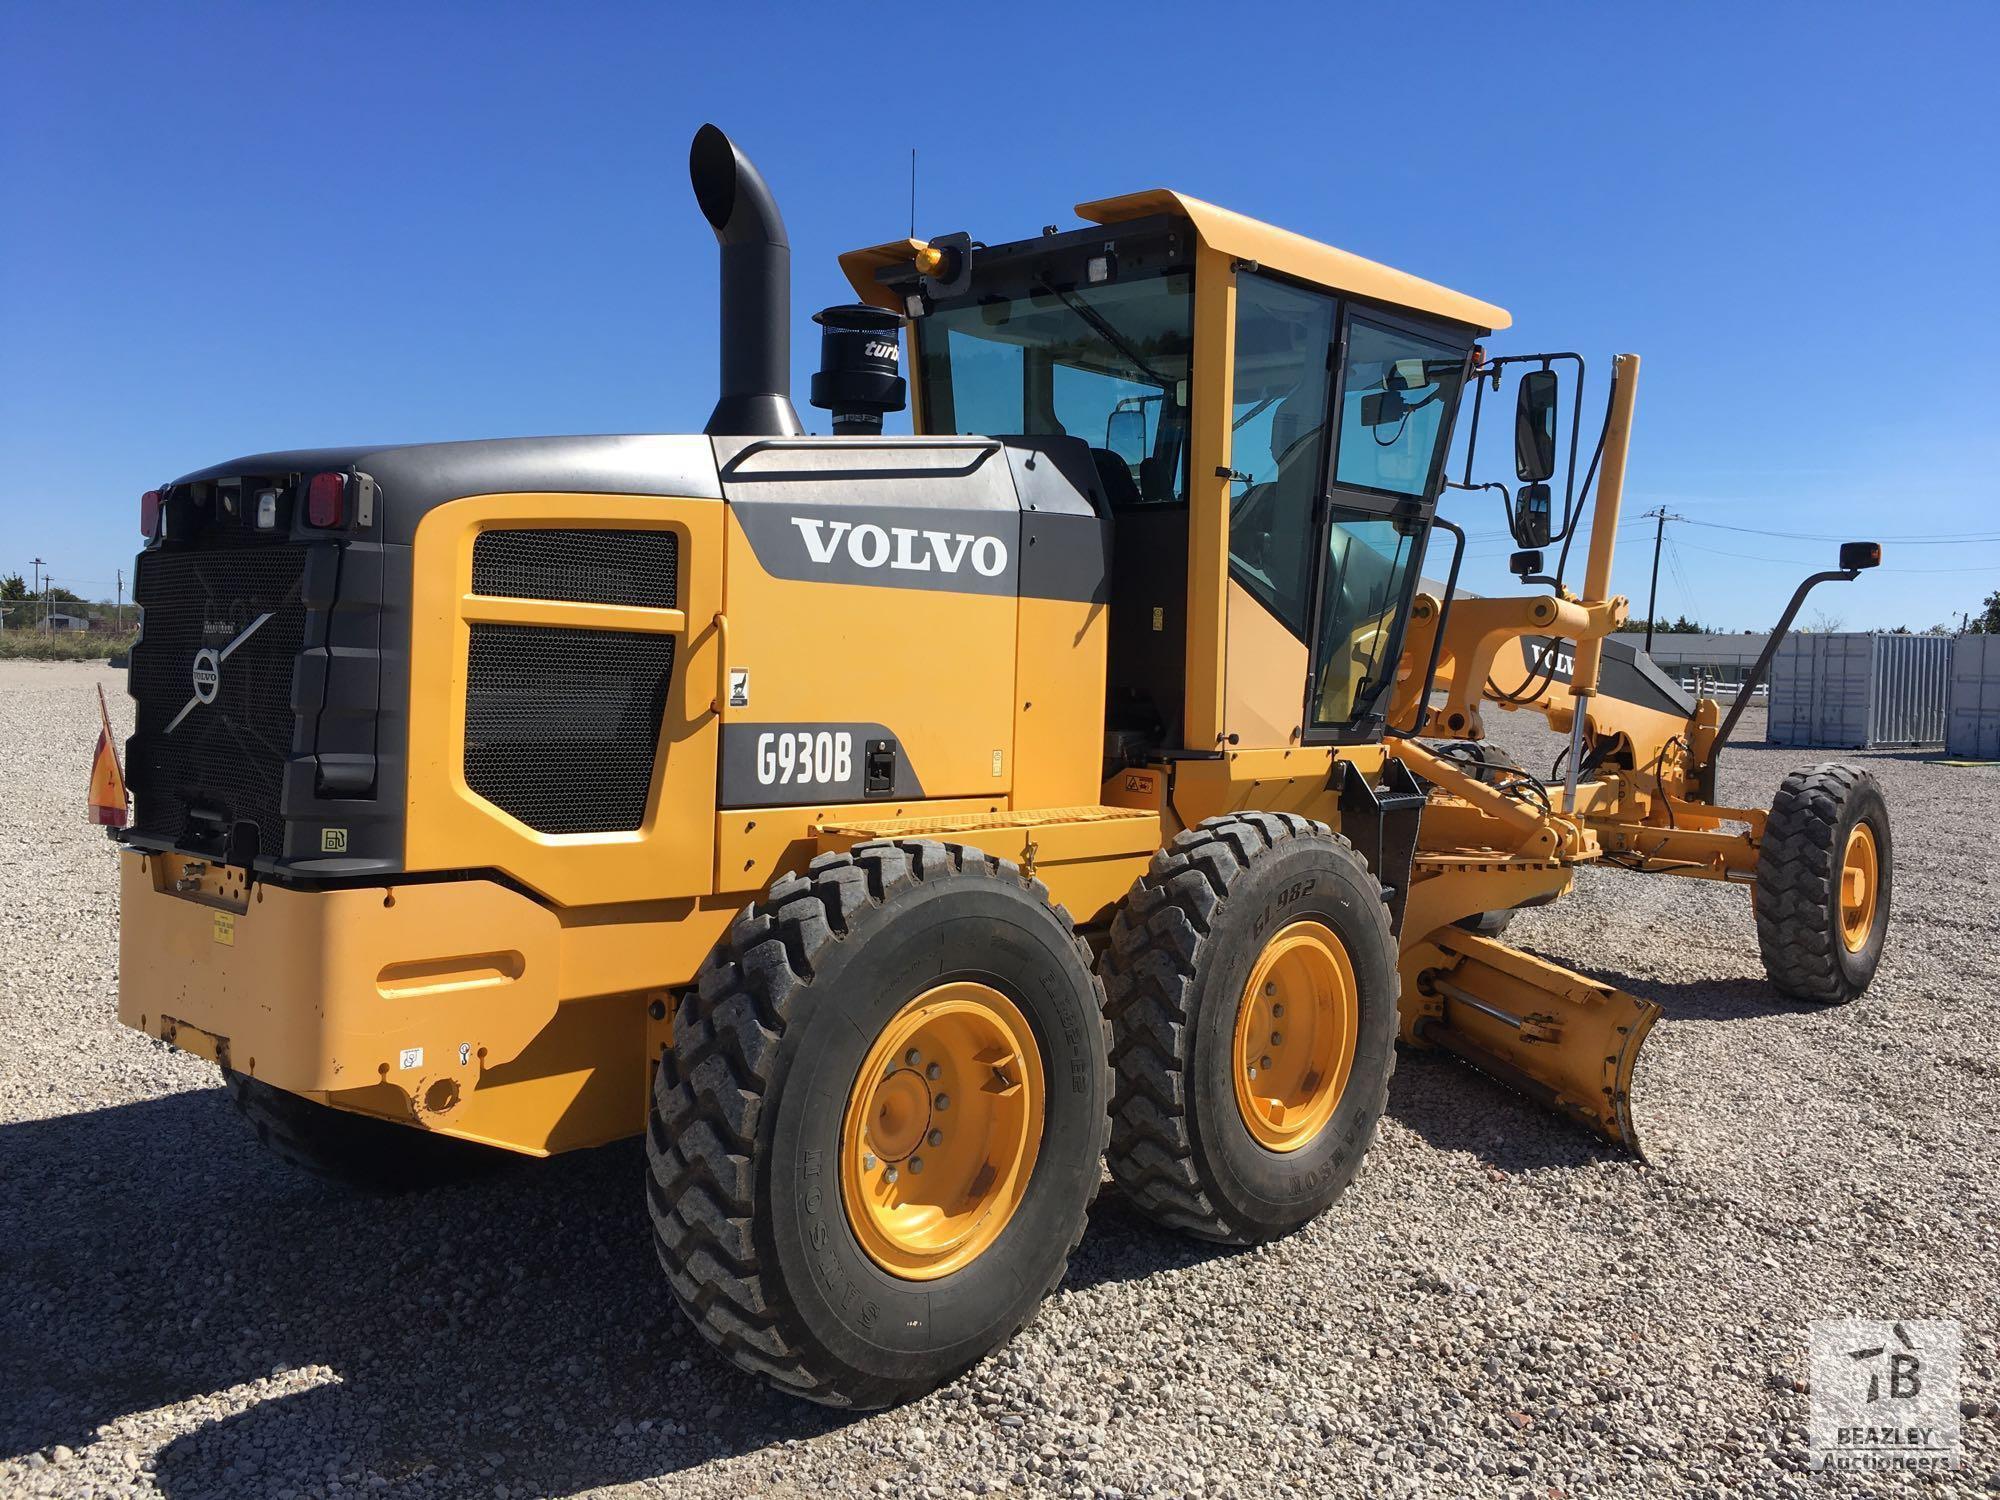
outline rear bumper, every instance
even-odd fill
[[[259,883],[245,893],[213,879],[182,894],[180,861],[128,851],[121,858],[120,1021],[293,1094],[536,1155],[622,1138],[642,1128],[646,1080],[647,993],[623,992],[563,1000],[563,931],[556,912],[503,885],[480,879],[315,891]]]

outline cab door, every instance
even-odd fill
[[[1329,434],[1325,495],[1312,548],[1314,576],[1309,671],[1301,737],[1307,743],[1361,743],[1380,739],[1402,650],[1404,632],[1437,502],[1460,391],[1469,371],[1473,333],[1351,302],[1344,309],[1336,355],[1332,430]]]
[[[1287,747],[1302,743],[1313,612],[1315,539],[1320,524],[1339,303],[1326,293],[1244,270],[1238,273],[1231,429],[1231,471],[1224,691],[1224,733],[1235,748]]]
[[[1364,742],[1379,739],[1434,507],[1474,332],[1343,299],[1326,292],[1246,270],[1237,279],[1224,711],[1225,735],[1239,749]]]

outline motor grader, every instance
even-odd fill
[[[1763,962],[1780,993],[1838,1003],[1867,987],[1883,946],[1893,862],[1885,804],[1867,774],[1827,765],[1788,778],[1769,811],[1716,804],[1716,764],[1734,723],[1607,638],[1627,614],[1610,581],[1640,361],[1614,360],[1603,430],[1580,477],[1581,360],[1486,352],[1501,308],[1169,190],[1082,203],[1083,227],[1000,244],[961,234],[892,241],[840,257],[858,302],[821,313],[823,435],[806,435],[789,399],[789,244],[765,181],[720,131],[704,126],[690,154],[694,193],[721,246],[721,395],[702,435],[525,439],[265,453],[195,471],[143,497],[126,800],[106,732],[93,799],[122,845],[121,1020],[216,1063],[265,1142],[306,1167],[379,1186],[433,1181],[511,1152],[545,1156],[645,1132],[650,1216],[668,1282],[693,1325],[738,1365],[821,1403],[879,1406],[944,1382],[1010,1337],[1062,1275],[1105,1165],[1136,1210],[1211,1241],[1253,1243],[1300,1227],[1341,1195],[1376,1134],[1398,1045],[1440,1048],[1636,1151],[1629,1084],[1654,1005],[1499,941],[1508,913],[1562,896],[1585,863],[1750,885]],[[1527,593],[1475,599],[1450,588],[1464,536],[1437,512],[1446,489],[1498,489]],[[1569,749],[1541,776],[1486,747],[1481,716],[1495,705],[1543,713]],[[1477,479],[1477,409],[1513,379],[1517,487]],[[1465,391],[1475,393],[1462,476],[1446,470]],[[1570,542],[1588,532],[1581,586],[1563,583]],[[907,400],[913,435],[882,432]]]

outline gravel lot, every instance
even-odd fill
[[[115,859],[82,810],[98,682],[124,719],[123,674],[92,666],[0,663],[8,898],[0,910],[0,1493],[213,1496],[948,1493],[1468,1495],[1942,1493],[2000,1489],[1995,1330],[2000,1221],[1995,1144],[2000,1022],[1993,849],[2000,771],[1945,767],[1926,754],[1860,754],[1886,787],[1900,853],[1891,948],[1872,992],[1853,1008],[1821,1013],[1779,1002],[1764,983],[1742,889],[1586,870],[1574,899],[1518,919],[1511,939],[1660,1002],[1640,1100],[1658,1160],[1645,1168],[1436,1055],[1403,1057],[1378,1146],[1356,1187],[1325,1217],[1285,1242],[1250,1252],[1218,1251],[1152,1229],[1105,1191],[1063,1290],[1015,1344],[951,1388],[895,1412],[850,1418],[779,1399],[718,1361],[675,1312],[647,1242],[638,1144],[515,1167],[477,1184],[383,1203],[304,1179],[256,1150],[209,1067],[115,1025]],[[1804,1323],[1846,1314],[1963,1318],[1966,1468],[1925,1481],[1807,1473]],[[1730,755],[1722,793],[1758,805],[1808,753],[1753,747]],[[1547,764],[1525,721],[1498,716],[1500,740]]]

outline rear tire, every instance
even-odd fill
[[[338,1109],[278,1089],[240,1072],[225,1071],[225,1080],[236,1108],[252,1124],[261,1145],[296,1167],[365,1191],[390,1194],[440,1186],[480,1175],[510,1161],[512,1153],[377,1117]]]
[[[1012,864],[969,849],[926,841],[879,841],[814,859],[806,874],[785,876],[737,919],[675,1011],[673,1044],[657,1072],[648,1134],[649,1200],[656,1250],[678,1301],[698,1331],[736,1364],[789,1393],[834,1406],[874,1408],[915,1397],[951,1379],[1013,1336],[1062,1277],[1100,1179],[1110,1086],[1101,992],[1067,915]],[[960,1260],[892,1271],[881,1222],[848,1186],[864,1161],[874,1191],[884,1164],[855,1143],[853,1102],[876,1076],[879,1050],[912,1010],[943,988],[985,990],[1035,1044],[1030,1116],[1042,1122],[997,1229],[982,1209]],[[961,1069],[955,1098],[909,1132],[939,1156],[928,1176],[905,1176],[898,1196],[935,1189],[954,1146],[953,1125],[970,1129],[976,1105]],[[890,1155],[911,1175],[907,1144]],[[967,1197],[990,1191],[982,1172]],[[930,1089],[911,1087],[920,1110]]]
[[[1754,899],[1760,954],[1772,985],[1789,998],[1824,1004],[1848,1003],[1866,990],[1880,962],[1888,924],[1893,876],[1893,857],[1887,808],[1879,786],[1871,774],[1844,763],[1826,763],[1787,776],[1774,800],[1761,844]]]
[[[1116,1086],[1109,1167],[1129,1202],[1148,1216],[1201,1238],[1244,1245],[1283,1235],[1322,1213],[1349,1185],[1375,1136],[1394,1066],[1399,984],[1396,947],[1380,885],[1348,843],[1316,822],[1289,814],[1247,813],[1211,819],[1178,835],[1131,891],[1116,916],[1100,963],[1112,1019]],[[1344,953],[1356,1007],[1351,1062],[1331,1112],[1308,1138],[1273,1149],[1267,1122],[1257,1122],[1239,1100],[1241,1023],[1258,966],[1288,933],[1317,929]]]

